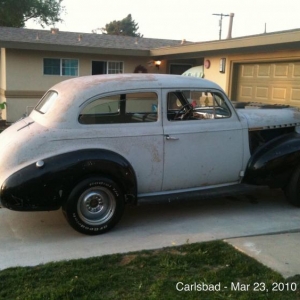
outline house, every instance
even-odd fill
[[[0,45],[1,51],[0,70],[0,102],[7,102],[7,107],[2,117],[10,123],[29,113],[47,89],[58,82],[76,76],[110,73],[126,73],[139,72],[181,74],[192,66],[204,65],[204,72],[205,78],[215,81],[223,88],[232,100],[287,104],[300,107],[300,29],[285,31],[214,41],[193,43],[179,40],[168,40],[105,35],[92,33],[85,33],[63,32],[57,29],[45,30],[0,27]],[[160,66],[156,66],[155,61],[161,61]]]
[[[251,101],[267,103],[274,103],[283,104],[300,107],[300,29],[262,34],[230,39],[190,44],[157,49],[152,49],[151,55],[160,57],[165,61],[177,59],[203,59],[205,78],[209,79],[218,83],[226,92],[231,100],[247,102]]]

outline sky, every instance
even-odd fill
[[[62,31],[83,32],[90,33],[95,29],[103,27],[108,23],[115,20],[120,20],[131,14],[133,19],[139,26],[138,32],[142,34],[145,38],[154,38],[184,40],[195,42],[218,40],[220,27],[219,26],[220,17],[212,14],[227,14],[234,13],[232,37],[237,37],[264,33],[266,27],[266,32],[272,32],[300,28],[300,19],[299,15],[300,7],[300,0],[184,0],[91,0],[63,0],[62,5],[66,8],[66,13],[62,15],[63,23],[57,23],[54,25]],[[228,34],[229,17],[223,17],[222,24],[222,39],[226,38]],[[42,29],[41,26],[32,21],[28,21],[25,26],[28,28]],[[45,27],[46,30],[51,27]]]

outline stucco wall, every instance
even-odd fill
[[[85,54],[51,52],[47,52],[23,50],[16,50],[8,49],[6,57],[7,79],[7,90],[24,90],[28,91],[33,90],[46,90],[58,82],[71,78],[68,76],[43,75],[43,58],[73,58],[79,60],[79,76],[91,75],[92,69],[92,60],[107,61],[124,61],[124,73],[132,73],[137,65],[141,64],[147,68],[147,62],[151,59],[147,58],[140,58],[108,56]]]
[[[218,84],[219,85],[227,92],[227,84],[229,76],[230,70],[229,65],[230,67],[229,61],[227,56],[218,56],[214,57],[212,56],[208,56],[210,57],[205,57],[204,62],[208,60],[210,63],[210,67],[208,68],[204,67],[204,78],[212,81]],[[222,58],[226,58],[225,73],[221,73],[219,69],[220,65],[220,59]]]
[[[19,118],[28,111],[28,107],[34,106],[45,91],[58,82],[71,77],[64,76],[43,75],[43,58],[75,58],[79,60],[79,76],[91,75],[92,70],[92,61],[124,61],[124,73],[132,73],[137,65],[142,65],[147,68],[149,73],[168,73],[168,68],[170,61],[162,59],[162,63],[159,69],[147,62],[155,60],[151,57],[130,57],[110,56],[70,53],[62,53],[56,52],[2,49],[1,53],[0,70],[0,101],[7,101],[8,105],[7,110],[7,122],[13,122]],[[220,85],[231,98],[232,88],[235,79],[233,73],[235,64],[244,63],[279,61],[289,60],[290,61],[300,61],[300,50],[286,51],[271,51],[267,48],[265,52],[244,53],[223,55],[214,55],[203,57],[199,54],[198,62],[208,60],[210,61],[210,67],[204,70],[205,78],[213,81]],[[225,74],[219,71],[221,57],[226,59]],[[181,62],[189,62],[190,58],[185,60],[182,57]],[[197,61],[197,57],[192,60]],[[5,92],[6,98],[4,97]]]
[[[1,47],[0,68],[0,89],[6,89],[6,49],[2,48]]]
[[[6,49],[2,48],[1,47],[0,56],[0,103],[6,101],[5,97],[4,92],[6,88]],[[1,114],[0,116],[2,119],[6,119],[6,110],[2,110],[0,113]]]
[[[6,68],[1,63],[1,72],[6,71],[6,77],[1,74],[1,85],[6,97],[5,99],[8,105],[6,118],[7,122],[14,122],[28,112],[32,106],[36,104],[43,94],[47,90],[60,81],[68,79],[73,77],[67,76],[43,75],[43,58],[73,58],[79,60],[79,76],[91,75],[92,71],[92,61],[122,61],[124,64],[124,73],[133,73],[136,66],[141,65],[148,69],[148,73],[157,73],[158,71],[155,67],[147,64],[150,58],[128,57],[95,55],[87,54],[67,53],[53,52],[10,49],[6,49]],[[160,70],[164,72],[164,66]],[[6,85],[3,79],[6,78]]]
[[[1,87],[1,64],[2,50],[4,48],[0,48],[0,89]]]
[[[28,115],[38,102],[39,98],[25,98],[27,99],[21,98],[6,98],[7,105],[6,108],[6,120],[9,124],[18,120],[22,117]]]

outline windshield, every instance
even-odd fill
[[[40,101],[35,108],[35,110],[43,114],[44,114],[47,112],[54,102],[58,95],[57,92],[54,91],[50,91],[46,93]]]

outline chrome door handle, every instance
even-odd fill
[[[166,140],[179,140],[179,138],[168,136],[170,135],[166,135]]]

